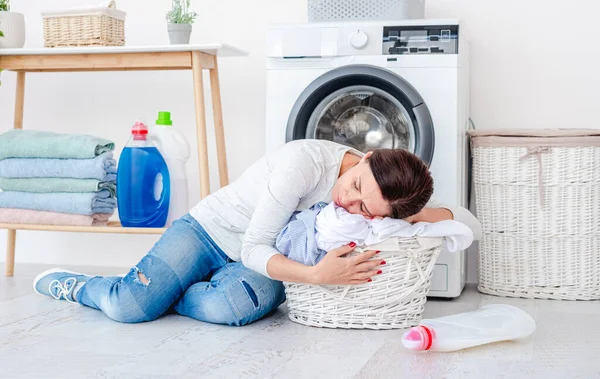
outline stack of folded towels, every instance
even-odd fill
[[[116,162],[113,158],[114,143],[105,139],[81,134],[62,134],[31,130],[13,130],[0,135],[0,223],[87,226],[105,226],[116,210]]]

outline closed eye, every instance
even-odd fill
[[[361,212],[362,212],[367,215],[367,216],[372,218],[373,217],[369,211],[363,201],[360,205]],[[362,194],[361,188],[361,184],[360,179],[355,182],[355,186],[358,191]]]

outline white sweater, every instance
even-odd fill
[[[307,209],[318,202],[331,202],[331,191],[338,177],[343,157],[347,152],[362,156],[361,152],[347,146],[324,140],[300,140],[290,142],[259,160],[249,167],[238,180],[208,196],[197,204],[190,212],[221,249],[234,261],[242,261],[244,265],[268,277],[267,263],[271,257],[280,253],[273,247],[277,236],[289,220],[293,212]],[[475,239],[480,239],[481,227],[477,219],[467,210],[461,207],[445,205],[433,199],[426,206],[448,208],[454,215],[454,219],[467,225],[473,230]]]

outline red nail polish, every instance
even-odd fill
[[[382,274],[382,270],[378,270],[377,274]]]
[[[353,248],[356,246],[356,243],[352,242],[348,244],[350,245],[349,246]]]
[[[382,251],[377,250],[376,253],[377,254],[378,254]]]
[[[367,282],[372,282],[372,279],[368,279]]]
[[[386,263],[386,262],[384,259],[382,262],[381,260],[381,265],[387,264]]]

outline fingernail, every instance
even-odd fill
[[[381,252],[378,250],[377,249],[376,254],[379,254]]]
[[[384,259],[382,262],[381,260],[381,265],[387,264],[386,263],[386,262]]]
[[[349,246],[353,248],[354,247],[356,246],[356,243],[352,242],[348,244],[350,245]]]
[[[368,279],[367,282],[372,282],[372,279]]]
[[[377,274],[382,274],[382,270],[378,270]]]

